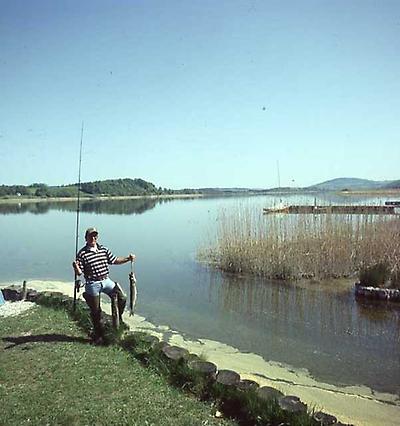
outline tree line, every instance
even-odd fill
[[[94,196],[127,196],[156,195],[193,194],[200,192],[192,189],[174,190],[165,188],[157,187],[152,183],[139,178],[132,179],[126,178],[124,179],[113,179],[81,183],[80,188],[81,195]],[[48,197],[61,198],[76,197],[78,194],[78,183],[68,185],[56,186],[50,186],[43,183],[34,183],[28,186],[20,185],[0,185],[0,197]]]

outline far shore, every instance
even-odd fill
[[[282,191],[242,192],[241,191],[235,192],[206,193],[180,194],[163,194],[116,196],[89,196],[85,195],[80,197],[80,200],[88,201],[91,200],[119,200],[142,199],[175,199],[196,198],[200,198],[209,196],[213,197],[218,196],[235,196],[233,195],[244,196],[249,195],[253,196],[258,195],[273,195],[277,196],[288,195],[293,195],[305,193],[310,194],[318,194],[330,192],[336,194],[350,197],[355,195],[374,196],[395,196],[400,197],[400,188],[398,189],[382,189],[360,190],[338,191],[322,191],[314,192],[297,190],[299,191]],[[22,196],[20,197],[0,198],[0,204],[4,204],[8,203],[13,204],[17,203],[58,202],[77,201],[77,197],[26,197]]]

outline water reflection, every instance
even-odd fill
[[[51,209],[48,202],[41,202],[31,203],[25,202],[23,203],[8,203],[4,204],[0,203],[0,215],[5,215],[20,214],[29,212],[35,214],[41,214],[46,213]]]
[[[165,200],[143,198],[141,199],[119,200],[96,200],[84,202],[81,207],[81,211],[86,212],[91,212],[104,214],[132,215],[130,214],[141,214],[148,210],[153,209],[157,204],[161,204]]]
[[[300,204],[309,205],[315,203],[322,205],[328,205],[339,204],[343,205],[360,204],[384,205],[384,200],[381,196],[369,195],[353,195],[351,196],[338,193],[329,192],[313,193],[300,193],[277,194],[266,194],[260,195],[254,194],[250,197],[245,193],[241,195],[237,194],[228,195],[224,194],[212,196],[208,195],[200,198],[195,197],[198,201],[221,200],[262,200],[262,207],[274,207],[278,202],[282,202],[286,205],[295,204]],[[126,215],[143,213],[148,210],[153,209],[156,205],[178,200],[175,198],[137,198],[135,199],[103,199],[81,200],[81,210],[85,212],[93,212],[99,214],[117,214]],[[51,210],[68,211],[76,211],[77,205],[76,200],[66,201],[45,201],[41,201],[6,203],[0,203],[0,215],[29,213],[38,214],[45,214]],[[399,197],[390,197],[391,200],[400,201]],[[186,200],[193,199],[189,196]]]
[[[81,200],[80,209],[83,212],[102,214],[124,215],[141,214],[153,208],[158,204],[167,203],[170,199],[161,199],[142,198],[138,199],[108,200]],[[45,201],[43,202],[29,202],[4,204],[0,204],[0,214],[4,215],[11,214],[21,214],[26,213],[39,214],[43,214],[47,213],[51,210],[66,211],[77,211],[77,201],[62,201],[57,202]]]
[[[400,364],[399,355],[400,333],[400,306],[383,304],[368,305],[356,303],[352,288],[326,288],[326,284],[312,284],[301,286],[285,283],[248,278],[237,278],[230,275],[213,274],[210,289],[212,296],[217,298],[219,306],[224,312],[242,318],[240,328],[243,330],[236,335],[236,346],[243,340],[248,349],[260,354],[265,358],[307,368],[313,376],[321,380],[343,385],[363,384],[377,390],[400,394]],[[257,334],[258,338],[248,338]]]

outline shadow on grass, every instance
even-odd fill
[[[92,341],[87,338],[81,337],[74,337],[61,334],[42,334],[38,335],[32,335],[13,337],[15,336],[7,336],[2,338],[2,341],[12,343],[3,349],[11,349],[16,346],[25,344],[30,343],[42,342],[46,343],[57,342],[68,342],[89,343]]]

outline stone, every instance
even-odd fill
[[[35,302],[38,296],[38,294],[37,290],[32,289],[28,289],[26,297],[27,302],[28,301]]]
[[[214,364],[210,362],[204,361],[194,361],[190,363],[190,369],[202,375],[211,379],[215,379],[216,378],[217,366]]]
[[[240,381],[240,376],[237,372],[230,370],[219,370],[216,379],[217,383],[219,383],[226,386],[233,386],[237,385]]]
[[[189,353],[187,350],[176,346],[168,346],[170,345],[163,347],[162,351],[167,358],[174,361],[179,361],[180,359],[184,359],[188,357]]]
[[[2,289],[4,299],[7,301],[19,301],[20,299],[20,295],[22,291],[22,290],[21,286],[15,286],[13,285]]]
[[[247,379],[243,379],[237,384],[237,388],[243,391],[252,390],[256,390],[259,388],[259,384],[256,382],[252,380]]]
[[[258,389],[257,390],[257,394],[261,399],[266,400],[276,399],[277,400],[282,397],[283,397],[283,393],[276,389],[268,386],[263,386]]]
[[[141,338],[141,341],[147,344],[152,348],[153,348],[160,343],[160,341],[157,336],[151,335],[146,335]]]
[[[317,411],[319,412],[314,413],[313,418],[317,421],[319,425],[324,426],[328,426],[332,425],[337,424],[337,419],[336,417],[325,413],[320,411]]]
[[[288,412],[295,413],[307,412],[307,405],[302,402],[301,401],[297,396],[288,395],[283,397],[278,400],[278,403],[281,409]]]
[[[187,359],[188,366],[189,365],[193,362],[197,361],[201,361],[200,357],[196,354],[192,353],[189,353],[189,355]]]
[[[155,345],[154,348],[155,349],[160,351],[164,351],[163,350],[166,346],[170,346],[167,342],[163,341],[161,341]]]
[[[386,288],[373,287],[367,286],[363,286],[359,283],[355,283],[355,297],[362,297],[379,300],[389,300],[393,302],[400,302],[400,289]]]

